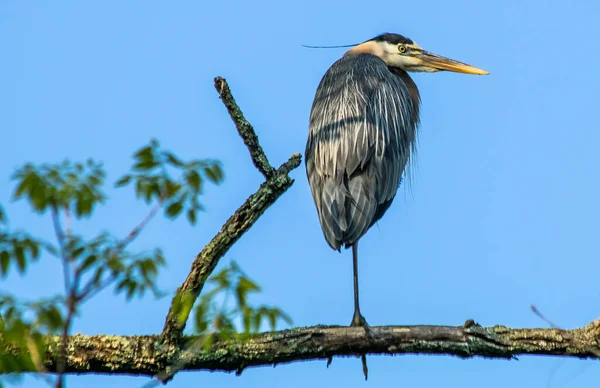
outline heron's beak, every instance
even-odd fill
[[[489,72],[473,66],[422,50],[415,56],[421,60],[423,65],[429,67],[439,70],[442,70],[460,73],[480,75],[487,75]]]

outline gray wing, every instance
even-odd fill
[[[414,104],[408,88],[400,78],[392,74],[382,60],[375,56],[367,54],[345,56],[334,63],[324,76],[317,90],[311,113],[309,136],[305,152],[306,158],[307,175],[323,232],[327,241],[332,248],[338,250],[343,243],[347,247],[355,243],[383,215],[394,199],[401,177],[414,145],[417,123],[412,114]]]

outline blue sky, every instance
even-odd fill
[[[0,3],[0,130],[3,148],[0,154],[0,201],[7,209],[13,225],[52,239],[51,219],[31,214],[25,204],[9,203],[12,186],[8,177],[21,163],[93,159],[104,161],[111,182],[128,169],[131,153],[154,137],[185,158],[217,158],[223,162],[227,180],[219,187],[209,186],[202,200],[207,210],[193,229],[184,221],[156,220],[134,245],[140,249],[163,247],[169,263],[160,278],[160,286],[172,291],[184,280],[192,259],[232,213],[262,182],[212,85],[214,76],[225,76],[243,110],[256,129],[266,153],[275,166],[305,147],[309,111],[316,87],[325,70],[344,53],[340,50],[310,50],[300,46],[358,43],[385,31],[405,34],[426,49],[486,69],[492,75],[483,77],[444,73],[414,75],[423,100],[418,163],[412,188],[401,187],[394,205],[362,241],[360,269],[362,311],[371,324],[461,324],[469,317],[484,325],[545,326],[528,308],[532,303],[563,328],[579,327],[600,316],[597,274],[600,267],[598,248],[600,135],[596,121],[600,75],[596,72],[599,3],[591,1],[378,1],[226,2],[179,1],[29,2],[5,0]],[[278,305],[291,314],[296,325],[347,324],[352,316],[351,252],[335,253],[324,242],[302,166],[291,174],[297,182],[223,258],[236,260],[265,290],[255,301]],[[464,360],[435,356],[404,356],[400,357],[369,357],[370,380],[364,383],[359,359],[335,359],[329,370],[322,361],[246,370],[241,377],[220,373],[179,373],[169,386],[253,387],[358,386],[481,387],[591,387],[600,379],[600,367],[589,361],[523,356],[519,361]],[[82,333],[139,334],[160,332],[170,299],[124,301],[107,291],[85,306],[74,330]],[[85,234],[105,229],[124,234],[145,215],[147,207],[134,201],[131,191],[107,189],[111,199],[91,220],[76,225]],[[0,283],[1,288],[26,298],[48,295],[61,291],[60,266],[48,257],[33,267],[25,279],[15,275]],[[69,378],[69,387],[129,387],[142,385],[146,378],[86,376]],[[44,387],[41,381],[26,379],[27,387]]]

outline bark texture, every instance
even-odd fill
[[[265,366],[343,356],[413,354],[439,354],[452,355],[464,358],[477,357],[510,359],[520,355],[551,355],[584,358],[599,358],[600,319],[582,328],[570,330],[533,328],[529,329],[512,329],[504,326],[482,327],[468,320],[463,326],[396,326],[374,327],[375,339],[366,338],[363,328],[331,326],[316,326],[259,334],[243,341],[217,342],[210,348],[185,357],[183,370],[235,371],[240,374],[246,367]],[[154,376],[166,367],[180,362],[184,352],[197,337],[183,336],[180,348],[161,344],[160,336],[95,336],[75,335],[68,338],[67,373],[91,373],[128,374]],[[56,366],[60,337],[54,337],[49,347],[45,364],[51,373]]]
[[[218,262],[241,236],[248,231],[263,213],[293,184],[294,180],[289,177],[288,173],[299,166],[301,162],[301,157],[299,153],[292,155],[289,160],[282,165],[276,170],[271,166],[259,143],[258,138],[253,128],[245,118],[235,101],[225,80],[218,76],[215,80],[215,87],[218,92],[237,128],[239,133],[249,150],[253,163],[267,180],[261,185],[257,192],[250,196],[242,206],[229,218],[220,231],[203,249],[192,262],[191,269],[187,277],[175,295],[162,332],[163,338],[166,342],[174,342],[178,341],[183,332],[193,304],[202,290],[204,284],[215,268]]]

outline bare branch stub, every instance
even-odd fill
[[[198,351],[187,360],[182,370],[206,370],[232,372],[243,368],[312,360],[364,355],[421,354],[454,355],[463,358],[479,357],[501,359],[512,359],[519,355],[549,355],[580,358],[600,358],[589,349],[597,348],[600,335],[600,320],[581,328],[569,330],[549,328],[534,328],[514,329],[503,326],[483,327],[476,324],[469,326],[398,326],[372,327],[376,338],[365,337],[364,329],[338,326],[315,326],[258,334],[241,342],[215,342],[210,349]],[[66,373],[94,373],[144,375],[152,376],[161,371],[164,365],[175,365],[190,342],[198,337],[184,336],[176,348],[167,352],[157,336],[93,336],[75,335],[69,337]],[[51,337],[50,345],[46,354],[45,367],[51,372],[55,371],[59,350],[60,336]]]
[[[214,85],[230,116],[234,122],[238,131],[250,153],[253,163],[260,172],[268,179],[272,176],[275,170],[268,161],[268,159],[259,143],[258,138],[251,124],[247,121],[235,100],[225,79],[217,76],[214,80]]]

